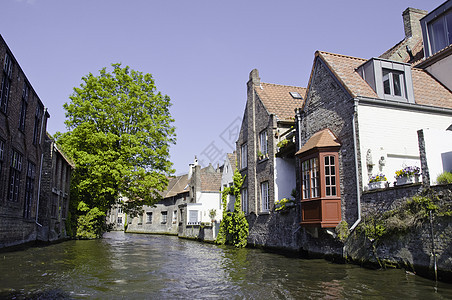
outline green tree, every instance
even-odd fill
[[[218,234],[216,239],[216,243],[221,244],[230,244],[239,248],[247,246],[247,240],[249,233],[249,226],[244,213],[241,208],[241,190],[244,180],[239,171],[235,170],[233,177],[233,186],[224,188],[222,195],[223,214]],[[235,197],[234,209],[232,212],[227,210],[227,195],[234,195]]]
[[[122,69],[121,64],[112,64],[113,69],[110,74],[104,67],[97,77],[90,73],[83,77],[81,87],[75,87],[69,103],[65,103],[67,133],[57,133],[56,137],[58,142],[75,163],[75,169],[71,184],[72,214],[91,216],[95,219],[102,213],[107,212],[121,194],[130,200],[125,202],[123,210],[131,216],[136,215],[142,205],[151,205],[160,199],[160,192],[166,188],[169,176],[172,172],[172,164],[169,160],[169,145],[175,143],[175,130],[169,109],[171,105],[169,97],[157,91],[152,75],[132,70],[127,66]],[[101,233],[99,222],[86,228],[98,237]],[[78,220],[78,227],[82,226],[81,219],[74,216],[72,220]],[[79,202],[85,203],[80,210]]]

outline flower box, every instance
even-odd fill
[[[410,184],[419,183],[419,175],[412,175],[410,176],[405,176],[397,177],[396,180],[396,185],[405,185]]]
[[[370,182],[368,185],[369,190],[380,189],[386,188],[387,186],[387,181],[378,181],[374,182]]]

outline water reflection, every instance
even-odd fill
[[[189,298],[194,299],[216,298],[225,299],[344,299],[379,298],[390,299],[408,298],[421,299],[452,299],[452,285],[442,283],[436,284],[432,281],[408,274],[401,270],[373,271],[350,265],[331,264],[323,260],[306,260],[270,253],[257,249],[238,249],[207,244],[165,236],[139,235],[114,232],[105,235],[104,239],[92,241],[70,241],[45,247],[38,247],[1,254],[0,275],[0,298],[46,298],[171,299]]]

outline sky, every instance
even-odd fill
[[[116,62],[141,72],[152,74],[158,91],[171,97],[171,114],[175,121],[177,140],[170,153],[176,175],[185,174],[196,156],[203,167],[211,163],[215,166],[223,161],[226,153],[234,150],[246,102],[246,86],[251,70],[257,68],[262,82],[307,87],[316,50],[366,58],[379,56],[404,38],[402,12],[408,7],[430,11],[442,4],[444,0],[381,0],[377,1],[355,0],[326,0],[320,1],[286,0],[190,0],[2,0],[2,12],[0,20],[0,32],[40,99],[48,109],[51,116],[47,129],[50,134],[66,131],[63,104],[69,101],[74,88],[82,83],[81,78],[90,73],[97,75],[99,70]]]

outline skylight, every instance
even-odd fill
[[[302,99],[302,96],[297,92],[289,92],[294,99]]]

